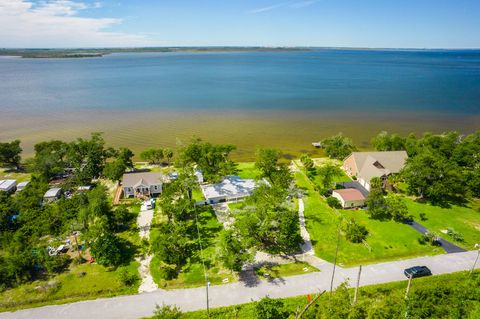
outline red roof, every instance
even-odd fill
[[[364,200],[366,199],[360,191],[356,189],[350,188],[352,189],[339,189],[332,191],[338,193],[343,199],[345,201],[360,200]]]

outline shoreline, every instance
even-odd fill
[[[288,158],[307,152],[314,156],[321,155],[321,151],[312,147],[311,143],[340,132],[352,139],[359,149],[368,150],[370,139],[383,130],[404,135],[412,132],[418,134],[430,131],[436,133],[453,130],[463,133],[470,133],[479,129],[480,115],[472,114],[442,114],[438,112],[384,113],[353,112],[287,111],[231,111],[198,110],[194,111],[144,111],[98,110],[86,110],[66,113],[62,112],[37,113],[26,116],[23,112],[0,111],[0,141],[20,139],[24,150],[23,157],[33,156],[33,145],[39,142],[52,139],[71,140],[81,137],[87,137],[92,131],[104,132],[108,145],[130,147],[138,155],[144,148],[158,146],[176,148],[182,142],[186,142],[194,136],[213,143],[226,143],[237,145],[237,150],[231,155],[235,160],[249,161],[254,159],[255,150],[257,146],[280,149]]]

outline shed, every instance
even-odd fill
[[[60,188],[51,188],[45,193],[44,198],[44,202],[46,202],[48,203],[56,200],[60,198],[62,193],[62,189]]]
[[[359,190],[352,188],[348,188],[350,189],[343,189],[333,190],[332,195],[332,197],[337,198],[340,202],[343,208],[350,208],[361,207],[365,205],[366,198],[365,197]]]
[[[17,182],[16,184],[16,180],[13,180],[10,179],[6,180],[0,180],[0,191],[9,192],[14,192],[16,188]]]
[[[25,181],[20,183],[17,185],[17,192],[22,191],[29,183],[29,181]]]

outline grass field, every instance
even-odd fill
[[[36,307],[51,304],[56,304],[72,302],[82,300],[136,293],[138,289],[139,282],[131,286],[125,286],[119,279],[119,273],[122,267],[112,270],[96,264],[82,264],[77,266],[71,266],[69,271],[54,277],[48,280],[37,281],[14,288],[0,293],[0,311],[10,311],[18,309]],[[132,260],[126,267],[130,273],[137,273],[138,263]]]
[[[452,206],[448,208],[444,208],[437,206],[433,206],[427,203],[418,203],[407,197],[405,200],[410,213],[414,216],[414,219],[426,227],[430,230],[435,232],[445,239],[451,241],[460,246],[466,249],[473,249],[475,244],[480,244],[480,212],[470,207]],[[452,228],[464,237],[464,241],[453,241],[451,237],[443,232],[448,228]],[[420,217],[421,212],[425,214],[426,218],[427,219],[423,220]]]
[[[203,254],[203,258],[206,268],[209,282],[213,285],[222,284],[224,279],[228,279],[228,283],[236,281],[236,274],[223,268],[221,264],[216,257],[216,247],[219,233],[223,228],[222,224],[218,222],[214,213],[210,206],[205,206],[198,216],[200,233],[202,237]],[[160,261],[157,257],[153,257],[150,267],[153,279],[158,284],[160,288],[171,289],[197,287],[205,284],[205,278],[200,249],[197,248],[193,251],[188,263],[184,266],[179,274],[178,278],[171,280],[163,280],[159,271],[160,265]],[[151,238],[153,239],[157,230],[154,226],[151,232]]]
[[[255,163],[253,162],[241,162],[240,164],[239,162],[237,167],[239,171],[238,176],[242,178],[248,178],[255,179],[259,177],[260,175],[260,171],[255,167]]]
[[[366,303],[372,312],[377,308],[382,309],[386,307],[393,308],[399,312],[395,318],[405,318],[405,314],[401,309],[405,309],[404,296],[407,283],[404,280],[392,283],[368,286],[359,288],[358,303]],[[431,289],[436,286],[453,288],[459,285],[473,285],[478,284],[480,274],[478,271],[470,278],[466,272],[461,272],[452,274],[430,277],[419,278],[414,280],[410,292],[411,295],[420,290]],[[255,307],[256,303],[253,302],[245,304],[211,309],[208,317],[206,310],[182,313],[179,318],[186,319],[202,319],[206,318],[219,319],[233,318],[238,319],[246,319],[257,318]],[[302,309],[308,302],[306,295],[296,297],[280,299],[283,303],[284,309],[291,315],[287,318],[294,318],[294,314],[298,309]],[[448,304],[452,301],[442,297],[442,292],[438,291],[438,297],[433,302],[448,308]],[[467,308],[475,309],[468,318],[479,318],[474,315],[478,313],[479,307],[474,300],[469,300]],[[321,310],[324,304],[329,301],[330,295],[325,293],[316,303],[317,309]],[[347,289],[347,298],[353,299],[354,289]],[[307,318],[313,318],[314,306],[307,311]],[[390,316],[378,316],[372,315],[367,318],[393,318]],[[388,304],[386,298],[389,298],[390,303],[395,300],[395,304]],[[427,313],[424,318],[432,318]],[[470,299],[479,298],[470,295]],[[447,315],[442,318],[454,318]],[[311,297],[312,299],[316,296],[312,293]],[[351,307],[347,303],[345,307]],[[358,316],[358,318],[364,318],[364,316]],[[335,296],[339,292],[334,292]]]
[[[308,264],[300,262],[291,263],[274,265],[266,265],[259,268],[254,269],[255,273],[262,279],[271,279],[297,275],[313,272],[320,271],[312,266]]]
[[[304,196],[306,224],[317,256],[333,263],[339,224],[343,218],[354,217],[357,222],[365,226],[369,232],[366,242],[357,244],[349,242],[342,235],[340,239],[338,258],[338,262],[345,266],[364,264],[410,257],[444,253],[441,248],[418,244],[419,234],[410,227],[406,225],[392,221],[385,222],[370,219],[364,210],[335,210],[329,207],[321,196],[313,189],[313,185],[308,179],[303,172],[297,172],[295,175],[298,186],[306,190],[308,196]]]
[[[30,173],[18,172],[4,169],[0,168],[0,180],[7,179],[13,179],[17,181],[17,183],[23,182],[26,181],[30,181],[31,177],[31,175]]]

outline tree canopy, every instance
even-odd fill
[[[0,166],[14,167],[18,170],[20,168],[21,158],[20,153],[22,152],[22,148],[20,146],[20,140],[15,140],[11,142],[0,143]]]
[[[356,150],[355,146],[350,138],[346,137],[340,132],[339,134],[322,140],[321,143],[325,150],[325,152],[329,157],[342,160]]]

